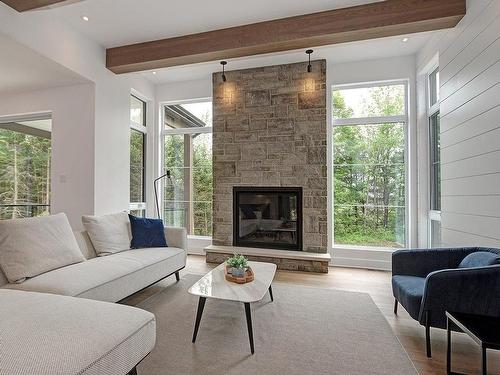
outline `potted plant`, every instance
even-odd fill
[[[248,267],[248,261],[243,255],[239,254],[234,254],[234,256],[230,257],[226,262],[226,264],[230,267],[230,271],[233,276],[236,277],[244,277],[246,271]]]

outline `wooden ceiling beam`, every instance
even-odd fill
[[[65,0],[0,0],[4,3],[19,12],[23,12],[42,8],[46,8],[51,7],[55,5],[63,5],[59,3],[68,3],[75,2],[75,0],[71,1]]]
[[[159,40],[123,46],[107,49],[107,68],[118,74],[247,56],[340,43],[443,29],[455,27],[466,13],[466,0],[388,0],[380,2],[262,22],[206,32]]]

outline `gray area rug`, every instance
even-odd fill
[[[261,302],[252,304],[252,312],[255,346],[255,354],[251,356],[243,303],[207,299],[196,343],[191,343],[198,298],[188,294],[187,289],[198,280],[199,276],[185,275],[179,283],[169,286],[137,306],[155,314],[157,321],[157,341],[155,349],[138,367],[139,375],[160,374],[255,374],[264,375],[285,374],[289,375],[318,374],[417,374],[416,370],[382,314],[368,294],[285,285],[277,283],[273,284],[274,302],[270,302],[268,294]]]

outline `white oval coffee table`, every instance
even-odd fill
[[[224,274],[224,263],[215,268],[204,276],[197,282],[189,288],[188,293],[199,297],[199,300],[196,319],[192,340],[193,344],[196,340],[199,327],[205,304],[207,298],[240,302],[244,303],[250,343],[251,353],[254,354],[253,332],[250,303],[257,302],[263,299],[268,290],[272,301],[273,301],[272,284],[277,268],[275,264],[260,262],[249,262],[249,265],[252,269],[254,273],[254,281],[244,284],[238,284],[227,281]]]

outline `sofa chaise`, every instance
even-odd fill
[[[0,374],[19,375],[23,374],[52,375],[83,374],[88,375],[114,375],[135,374],[137,364],[154,348],[156,335],[155,318],[152,313],[133,307],[85,299],[47,294],[1,289],[0,294]]]

